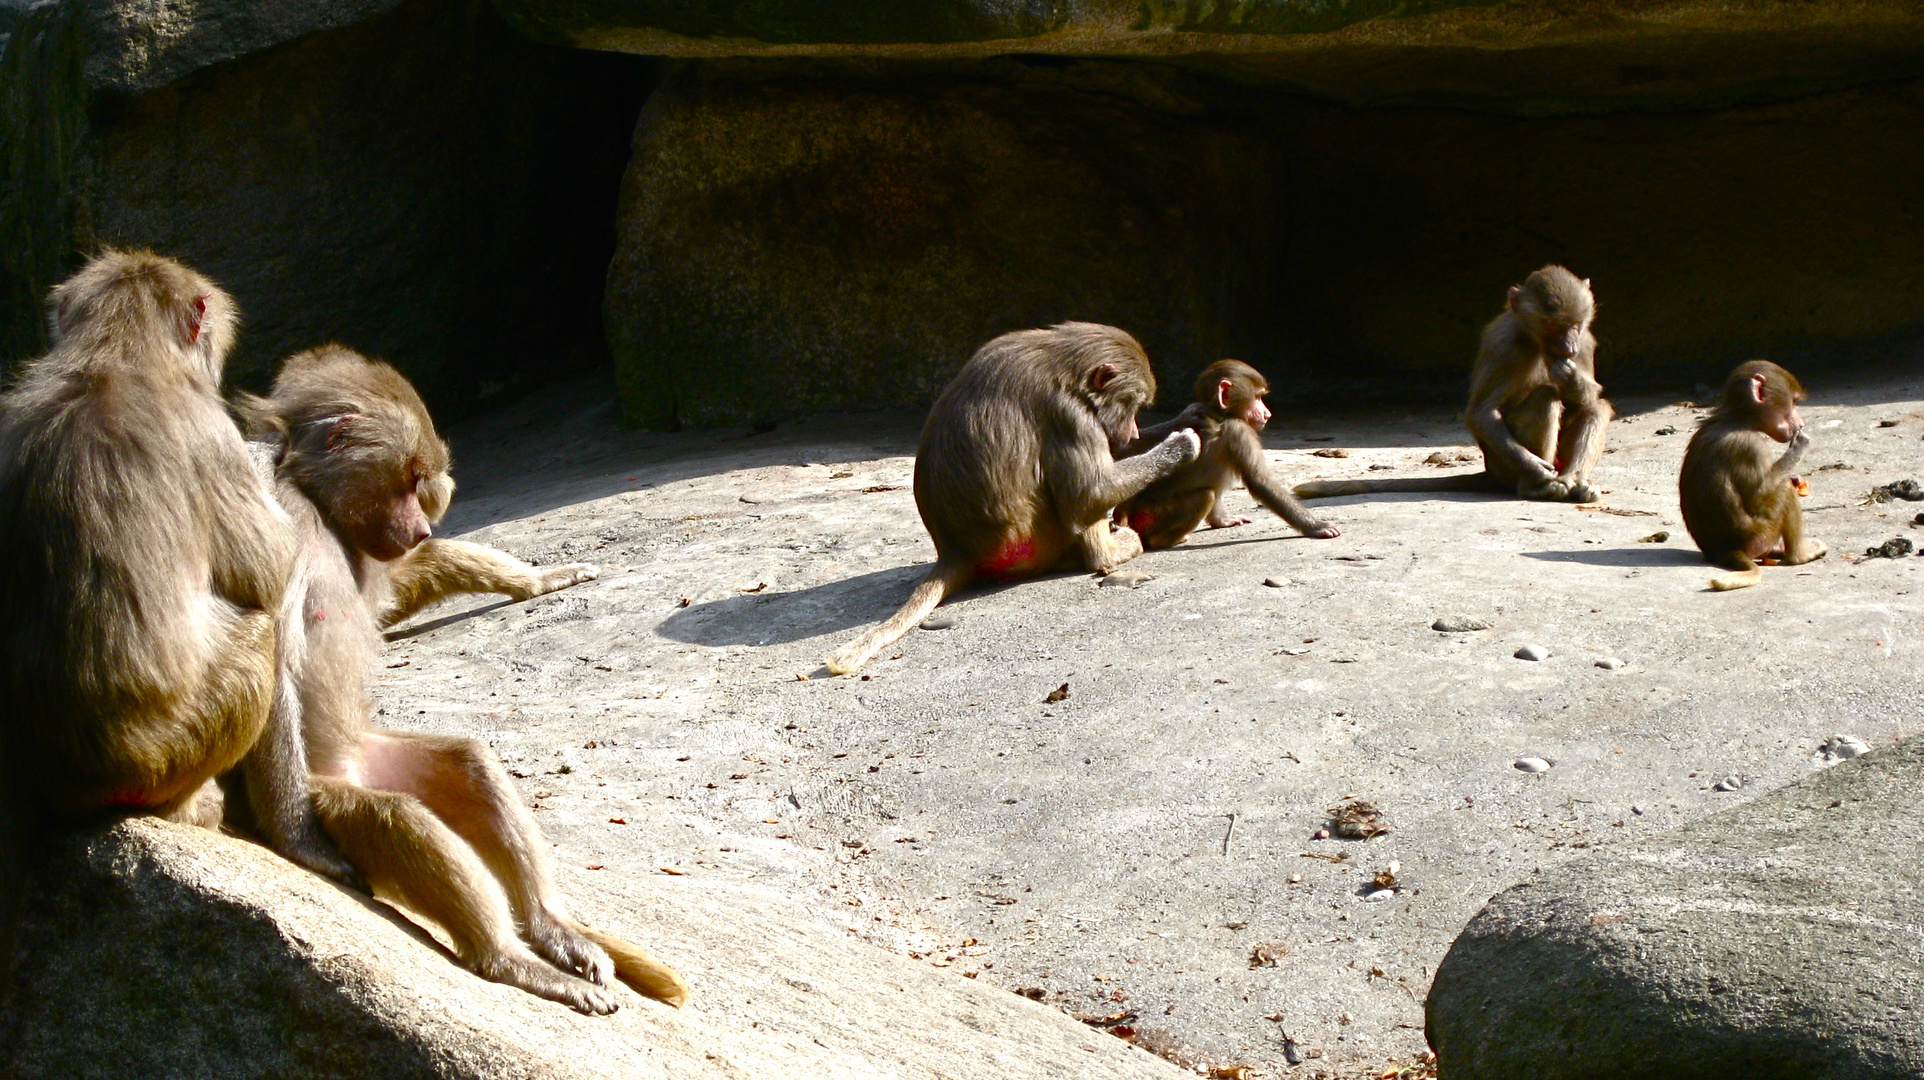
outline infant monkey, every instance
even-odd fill
[[[1803,564],[1821,557],[1828,551],[1824,543],[1805,537],[1794,469],[1810,441],[1796,406],[1806,395],[1796,378],[1775,363],[1756,359],[1739,365],[1726,380],[1719,405],[1701,422],[1688,447],[1679,478],[1681,508],[1686,527],[1708,561],[1735,571],[1712,579],[1710,589],[1723,591],[1755,585],[1761,578],[1760,563]],[[1774,462],[1775,444],[1788,444]]]
[[[1156,481],[1117,509],[1116,519],[1138,532],[1147,551],[1178,545],[1202,523],[1217,529],[1249,523],[1250,518],[1230,515],[1223,509],[1222,494],[1239,478],[1255,498],[1305,535],[1325,540],[1340,535],[1340,529],[1309,514],[1300,501],[1271,478],[1259,435],[1272,415],[1262,397],[1270,391],[1266,379],[1249,364],[1227,358],[1208,366],[1195,381],[1195,402],[1174,420],[1145,430],[1129,450],[1136,453],[1154,446],[1166,433],[1186,427],[1195,428],[1203,443],[1198,457]]]

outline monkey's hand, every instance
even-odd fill
[[[1165,460],[1170,468],[1195,460],[1200,455],[1201,443],[1200,437],[1194,429],[1185,428],[1168,435],[1152,453]]]
[[[1341,529],[1333,524],[1325,523],[1320,523],[1315,526],[1304,531],[1304,535],[1317,539],[1332,539],[1341,535]]]
[[[301,867],[352,890],[368,894],[371,890],[360,870],[341,856],[330,839],[318,827],[302,831],[305,835],[285,839],[282,843],[275,845],[280,854]]]
[[[1213,529],[1233,527],[1251,523],[1253,519],[1246,516],[1233,516],[1221,514],[1213,511],[1207,521],[1208,527]]]
[[[525,599],[555,591],[598,578],[601,572],[599,566],[583,563],[536,569],[534,586],[528,596],[517,599]]]

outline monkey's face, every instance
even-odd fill
[[[370,485],[352,507],[343,509],[338,515],[356,548],[371,558],[385,562],[398,558],[432,537],[432,528],[428,513],[423,504],[424,479],[411,465],[401,473]]]
[[[1584,328],[1583,322],[1564,318],[1546,317],[1539,323],[1538,338],[1543,354],[1553,362],[1573,360],[1579,349]]]
[[[1262,397],[1258,396],[1250,399],[1235,415],[1255,430],[1260,431],[1264,429],[1272,414]]]
[[[1760,406],[1756,429],[1776,441],[1782,443],[1789,443],[1803,430],[1804,424],[1794,401],[1785,399],[1767,402]]]

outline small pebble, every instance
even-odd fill
[[[1432,623],[1432,629],[1439,632],[1470,632],[1490,629],[1491,624],[1482,620],[1461,615],[1442,616]]]
[[[1303,875],[1299,873],[1293,873],[1289,875],[1288,880],[1291,884],[1300,883],[1303,879]]]
[[[1714,786],[1713,790],[1720,792],[1729,792],[1739,790],[1743,785],[1742,778],[1735,776],[1730,776],[1718,781]]]
[[[1663,543],[1668,541],[1670,535],[1667,530],[1660,530],[1644,537],[1640,538],[1639,542],[1646,543]]]
[[[1304,1061],[1298,1045],[1294,1040],[1285,1040],[1283,1049],[1286,1063],[1291,1066],[1300,1065]]]
[[[924,630],[937,631],[951,628],[956,625],[955,619],[947,616],[931,616],[920,623],[920,628]]]
[[[1154,575],[1137,571],[1118,571],[1105,576],[1100,581],[1100,587],[1107,588],[1118,587],[1137,588],[1143,583],[1153,579]]]
[[[1546,648],[1536,645],[1523,645],[1513,654],[1515,658],[1532,661],[1540,661],[1548,658],[1552,654]]]
[[[1659,436],[1667,436],[1676,434],[1677,430],[1674,426],[1666,425],[1655,430],[1655,434]]]
[[[1515,769],[1528,773],[1541,773],[1549,771],[1552,767],[1552,763],[1543,758],[1526,756],[1517,759],[1512,763]]]
[[[1312,835],[1311,839],[1321,840],[1330,838],[1330,832],[1327,828],[1316,830]]]
[[[1837,735],[1830,738],[1820,747],[1820,751],[1827,761],[1847,760],[1869,752],[1869,746],[1861,740],[1849,735]]]
[[[1630,810],[1633,815],[1640,816],[1644,814],[1644,809],[1642,806],[1633,804],[1630,808]]]
[[[1612,657],[1605,657],[1595,661],[1595,666],[1609,670],[1618,670],[1625,666],[1625,662],[1618,658]]]
[[[1285,587],[1291,584],[1291,580],[1283,577],[1268,577],[1263,580],[1263,585],[1274,588],[1280,588]]]
[[[1390,899],[1394,897],[1395,893],[1395,889],[1384,888],[1374,890],[1370,892],[1363,897],[1364,902],[1376,902]]]

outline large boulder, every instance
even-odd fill
[[[541,1078],[593,1080],[676,1078],[998,1077],[1013,1080],[1172,1080],[1185,1074],[1165,1062],[1036,1002],[857,943],[840,930],[782,913],[790,905],[750,889],[666,878],[608,884],[580,871],[563,880],[577,918],[643,943],[687,976],[692,998],[681,1011],[630,994],[612,1017],[589,1017],[467,973],[430,939],[384,906],[340,890],[248,843],[151,820],[132,820],[62,840],[26,884],[30,900],[0,1021],[0,1074],[24,1080],[110,1078]]]
[[[1829,1080],[1894,1080],[1924,1075],[1924,876],[1916,856],[1924,840],[1924,738],[1913,738],[1674,831],[1566,865],[1498,895],[1464,929],[1437,971],[1427,1006],[1427,1029],[1444,1080]]]
[[[432,402],[463,404],[489,387],[602,358],[598,294],[612,240],[613,198],[634,117],[647,85],[645,61],[535,45],[514,34],[484,0],[219,0],[188,5],[62,0],[22,10],[10,0],[0,82],[0,365],[43,350],[41,304],[46,291],[99,245],[149,246],[196,266],[236,294],[246,322],[231,372],[242,385],[258,386],[290,352],[336,339],[391,360],[416,379]]]
[[[618,245],[606,288],[607,328],[629,417],[654,426],[762,420],[825,408],[926,404],[979,343],[1000,332],[1075,318],[1117,323],[1143,339],[1173,404],[1203,364],[1235,355],[1266,371],[1283,401],[1460,396],[1480,325],[1500,311],[1506,286],[1557,260],[1597,282],[1600,377],[1615,392],[1718,383],[1730,365],[1762,354],[1797,368],[1913,347],[1924,328],[1917,177],[1924,174],[1924,83],[1898,81],[1721,110],[1654,108],[1543,118],[1464,108],[1354,109],[1216,71],[1129,59],[1024,56],[972,60],[710,59],[682,61],[644,108],[621,201]]]

